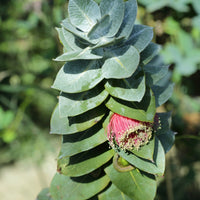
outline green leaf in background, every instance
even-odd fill
[[[103,56],[99,56],[91,53],[92,50],[90,48],[86,48],[86,49],[73,51],[65,53],[53,60],[56,61],[67,61],[82,60],[80,59],[85,60],[95,60],[103,58],[101,57]]]
[[[188,56],[184,58],[185,57],[181,57],[184,59],[179,63],[177,63],[176,67],[176,71],[180,74],[184,76],[190,76],[195,73],[198,69],[199,68],[198,65],[200,62],[200,61],[197,61],[197,57],[199,59],[199,56],[198,57],[195,56],[199,55],[200,52],[199,50],[195,51],[191,51],[193,52],[190,54],[188,52]]]
[[[68,93],[77,93],[85,91],[91,89],[96,86],[99,82],[103,80],[103,78],[102,73],[97,61],[90,61],[83,60],[79,61],[75,61],[66,63],[60,70],[57,75],[53,85],[52,88],[54,88],[62,91]]]
[[[100,106],[83,114],[79,115],[75,117],[60,117],[59,109],[58,106],[56,106],[51,118],[51,123],[50,121],[51,126],[50,133],[53,134],[60,134],[64,135],[66,134],[70,134],[83,131],[93,126],[99,121],[102,119],[106,112],[105,108],[104,106]]]
[[[106,60],[102,67],[102,73],[105,78],[117,78],[115,79],[127,78],[131,76],[136,70],[138,66],[140,57],[139,54],[139,52],[132,46],[130,46],[124,53],[124,49],[122,55],[119,55],[119,52],[123,50],[119,49],[117,50],[114,52],[115,51],[110,52],[113,54],[112,57]]]
[[[160,46],[156,44],[151,42],[144,50],[143,52],[142,50],[141,57],[141,63],[144,65],[146,65],[151,59],[157,55],[160,50]]]
[[[87,199],[93,196],[101,191],[108,185],[110,181],[109,176],[105,175],[100,178],[95,180],[92,176],[93,175],[87,175],[75,178],[76,177],[70,177],[60,174],[57,173],[54,177],[51,183],[50,189],[50,193],[51,193],[53,199],[66,199],[74,200],[83,199]]]
[[[17,137],[16,131],[11,129],[9,129],[9,126],[8,128],[0,132],[0,137],[3,141],[4,142],[8,144],[9,143],[13,142]]]
[[[165,153],[162,144],[158,138],[156,136],[155,138],[155,144],[153,157],[153,161],[151,161],[144,159],[140,158],[132,153],[121,151],[123,150],[118,150],[117,152],[120,156],[126,160],[132,165],[141,170],[148,173],[161,176],[164,174],[165,166]]]
[[[100,167],[106,163],[112,158],[114,154],[114,150],[107,150],[109,149],[107,143],[105,144],[107,145],[103,144],[98,146],[94,148],[87,151],[82,152],[71,157],[63,157],[61,153],[59,156],[58,163],[58,169],[60,173],[65,175],[74,177],[81,176],[85,174],[87,174],[95,170]]]
[[[192,23],[194,27],[197,28],[198,30],[200,30],[200,14],[195,17],[192,18]],[[197,36],[198,37],[198,35]],[[200,10],[200,9],[199,9]],[[200,12],[200,11],[199,12]]]
[[[71,156],[79,153],[83,151],[86,151],[95,147],[105,142],[107,139],[105,131],[101,126],[102,125],[100,121],[99,123],[95,125],[89,129],[85,130],[86,131],[76,133],[71,135],[64,135],[63,137],[63,141],[60,152],[60,155],[65,156]]]
[[[191,2],[193,6],[193,7],[198,14],[200,14],[200,7],[199,0],[192,0]]]
[[[181,61],[182,58],[181,53],[176,45],[169,43],[170,44],[166,44],[164,49],[161,52],[166,63],[178,62],[182,62]]]
[[[189,76],[193,74],[197,71],[199,67],[198,66],[200,62],[200,58],[199,55],[200,51],[198,47],[199,46],[198,39],[193,38],[190,33],[185,32],[187,31],[182,30],[178,23],[172,18],[170,18],[166,21],[165,28],[167,32],[176,38],[175,42],[166,44],[162,52],[164,58],[166,63],[174,63],[175,65],[174,74],[174,78],[177,73],[180,76]],[[176,27],[178,31],[174,32],[174,27]],[[196,37],[199,38],[199,36]],[[190,51],[187,50],[190,49]]]
[[[146,88],[145,83],[145,78],[143,73],[139,67],[138,70],[129,78],[119,80],[117,79],[109,79],[105,85],[106,90],[113,96],[123,100],[131,101],[135,101],[140,102],[143,97],[145,93]]]
[[[139,0],[139,2],[145,6],[146,6],[146,7],[149,12],[153,12],[157,10],[159,10],[165,7],[170,7],[177,11],[182,12],[187,12],[189,9],[188,5],[186,4],[190,3],[191,0],[175,0],[177,1],[171,0],[161,0],[163,1],[157,0],[150,1],[148,0]]]
[[[85,92],[79,93],[71,93],[73,94],[68,93],[64,93],[62,92],[59,97],[59,106],[60,116],[62,117],[71,116],[75,116],[81,114],[98,106],[107,98],[108,94],[109,93],[105,90],[101,88],[97,87],[94,88]]]
[[[190,0],[180,0],[176,1],[170,0],[169,2],[169,6],[176,10],[180,12],[187,12],[189,9],[188,5],[186,4],[190,3]]]
[[[125,194],[132,199],[137,200],[153,200],[155,196],[156,192],[156,181],[154,176],[152,175],[146,174],[142,172],[137,169],[131,170],[133,171],[124,172],[122,173],[117,171],[113,166],[114,165],[111,165],[105,169],[106,174],[108,175],[114,185],[121,191]]]
[[[89,32],[89,31],[96,23],[101,17],[100,9],[99,8],[97,4],[92,0],[70,0],[69,2],[68,9],[69,17],[72,24],[76,27],[85,32]]]
[[[101,193],[98,197],[99,200],[130,200],[133,198],[130,198],[127,196],[121,191],[113,184],[105,191],[106,192]]]
[[[153,12],[157,10],[161,9],[161,8],[166,6],[169,0],[161,0],[163,1],[157,0],[150,1],[148,0],[138,0],[141,4],[145,6],[149,12]]]
[[[137,1],[135,0],[130,0],[125,2],[125,6],[124,19],[120,28],[117,34],[117,37],[122,37],[120,36],[124,37],[123,36],[127,38],[129,37],[131,33],[134,26],[134,24],[137,14]]]
[[[192,50],[192,49],[194,46],[192,37],[187,33],[184,31],[180,29],[178,33],[177,34],[178,38],[177,36],[177,41],[178,47],[179,49],[182,53],[187,52],[187,48]]]
[[[8,127],[14,119],[14,115],[15,116],[13,112],[9,110],[8,111],[4,111],[0,106],[0,123],[1,121],[0,126],[0,130]]]
[[[155,102],[155,98],[151,90],[147,89],[145,94],[141,102],[129,102],[114,98],[111,97],[106,104],[106,105],[112,112],[117,113],[123,116],[124,116],[141,121],[152,122],[154,121],[154,116],[156,111]]]
[[[134,46],[139,52],[143,51],[148,45],[151,41],[153,37],[153,31],[152,27],[147,26],[143,25],[134,25],[132,32],[129,38],[128,39],[125,43],[126,44],[130,44]]]
[[[102,0],[100,4],[101,15],[103,16],[105,15],[109,15],[110,17],[111,26],[109,30],[109,31],[106,36],[109,37],[113,37],[118,31],[122,23],[124,16],[124,10],[125,8],[123,0],[114,0],[116,1],[110,0]]]
[[[99,4],[102,0],[93,0]]]

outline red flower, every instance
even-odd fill
[[[116,145],[120,148],[124,150],[131,150],[135,149],[137,150],[142,146],[148,143],[152,136],[153,129],[154,123],[140,121],[126,117],[120,115],[115,113],[116,114],[113,114],[108,125],[107,130],[107,136],[111,146],[116,149]]]

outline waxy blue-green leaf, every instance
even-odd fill
[[[159,55],[157,55],[146,65],[155,66],[155,65],[158,66],[163,66],[164,62],[164,60],[162,56],[158,54]]]
[[[71,33],[64,28],[62,26],[62,31],[65,42],[66,40],[71,49],[76,50],[74,51],[79,50],[81,49],[81,43],[79,42],[78,41],[76,37]]]
[[[58,162],[58,166],[57,166],[60,173],[65,175],[74,177],[81,176],[88,173],[92,172],[100,167],[106,163],[112,158],[114,154],[114,150],[108,150],[108,145],[107,147],[107,151],[100,147],[103,145],[100,145],[88,151],[84,151],[84,152],[78,154],[71,157],[61,157],[62,155],[59,156]],[[105,145],[102,146],[105,147]]]
[[[135,0],[130,0],[125,2],[125,7],[124,18],[121,26],[116,36],[118,37],[122,37],[120,36],[126,37],[126,40],[130,35],[134,26],[134,24],[137,14],[137,1]]]
[[[50,127],[50,133],[55,134],[60,134],[64,135],[66,134],[70,134],[83,131],[93,126],[99,121],[102,119],[106,112],[106,111],[103,105],[87,112],[83,114],[79,115],[75,117],[61,117],[60,115],[58,106],[56,106],[51,118]]]
[[[97,40],[90,40],[87,36],[87,34],[89,33],[80,31],[77,29],[70,23],[69,18],[67,18],[63,20],[61,24],[63,27],[71,33],[80,38],[84,40],[90,44],[95,44],[99,41]]]
[[[156,133],[157,136],[161,134],[165,134],[164,133],[170,130],[171,122],[171,112],[164,112],[163,113],[159,113],[155,114],[158,115],[155,117],[159,120],[158,123],[159,128],[157,128]]]
[[[103,123],[103,127],[106,133],[107,130],[107,127],[110,121],[111,116],[114,114],[111,110],[108,115],[104,121]],[[106,135],[107,137],[107,134]]]
[[[113,96],[123,100],[130,101],[135,101],[140,102],[142,99],[145,93],[146,87],[144,74],[140,69],[137,71],[129,78],[118,80],[120,79],[109,79],[105,85],[105,89]]]
[[[156,132],[157,137],[159,138],[165,151],[165,153],[166,153],[170,150],[174,143],[175,137],[175,136],[174,132],[170,130],[171,122],[171,113],[169,112],[165,113],[157,113],[159,121],[159,125],[160,127]]]
[[[165,151],[166,154],[172,147],[174,143],[175,139],[175,135],[173,131],[170,130],[168,131],[163,134],[158,135],[159,140],[160,140]]]
[[[91,47],[91,49],[97,49],[97,48],[110,46],[117,43],[121,42],[124,38],[125,37],[120,37],[116,38],[114,37],[110,38],[106,37],[101,37],[96,45]]]
[[[95,180],[96,179],[91,180],[93,176],[89,175],[88,175],[80,177],[70,177],[57,173],[56,174],[51,183],[50,189],[50,193],[51,193],[53,199],[58,200],[62,200],[60,199],[67,200],[74,200],[83,199],[81,200],[87,199],[93,196],[101,191],[108,185],[110,181],[109,176],[105,175],[100,178]]]
[[[108,32],[111,25],[110,20],[110,16],[108,15],[106,15],[102,17],[95,25],[90,31],[88,34],[88,38],[91,39],[99,39],[101,37],[105,36]]]
[[[75,61],[66,63],[60,70],[57,75],[53,85],[52,88],[54,88],[62,91],[68,93],[77,93],[89,90],[96,86],[97,84],[103,80],[102,72],[100,67],[97,61],[92,61],[82,60],[80,61]]]
[[[154,93],[156,101],[156,106],[158,107],[166,102],[171,96],[173,92],[173,90],[174,84],[170,82],[171,74],[169,71],[166,75],[152,86],[152,89]]]
[[[111,56],[111,58],[108,58],[105,62],[102,67],[102,73],[104,77],[108,79],[111,78],[119,79],[126,78],[130,77],[136,70],[138,66],[140,58],[139,51],[138,53],[137,49],[132,46],[130,46],[124,53],[124,49],[123,48],[123,52],[121,55],[122,50],[120,49],[114,50],[110,52]]]
[[[90,30],[96,23],[101,17],[101,15],[99,7],[97,3],[92,0],[69,0],[68,11],[70,20],[73,25],[78,28],[84,32],[89,32]]]
[[[141,121],[152,122],[154,121],[155,111],[156,113],[155,98],[151,90],[147,89],[145,94],[141,102],[130,102],[111,97],[106,104],[106,105],[112,112],[117,113],[123,116],[124,116]]]
[[[152,161],[153,159],[154,150],[155,144],[155,136],[153,136],[153,137],[149,142],[149,143],[139,148],[139,150],[134,150],[136,149],[131,150],[132,153],[141,158],[146,159]]]
[[[105,191],[106,192],[101,193],[98,197],[99,200],[132,200],[132,198],[130,198],[127,196],[121,191],[113,184]]]
[[[125,41],[125,46],[126,44],[130,44],[132,45],[140,52],[144,50],[148,45],[151,41],[153,37],[153,31],[152,27],[147,26],[143,25],[134,25],[132,32],[130,36],[126,42]]]
[[[161,177],[164,173],[165,167],[165,153],[162,145],[160,141],[156,136],[155,138],[155,144],[153,157],[153,161],[151,161],[144,159],[140,158],[137,156],[131,153],[120,150],[117,151],[117,152],[120,156],[126,160],[131,164],[137,168],[145,172],[156,175],[161,175]]]
[[[61,93],[59,97],[59,104],[60,116],[62,117],[71,116],[75,116],[81,114],[98,106],[107,98],[108,94],[109,93],[105,90],[101,90],[103,89],[96,87],[91,90],[80,93],[71,93],[73,94],[67,93]]]
[[[53,60],[56,61],[67,61],[84,60],[95,60],[100,59],[103,57],[101,56],[96,55],[90,52],[93,50],[89,48],[84,48],[86,49],[82,49],[74,51],[67,52],[61,55],[55,59]]]
[[[157,65],[152,65],[148,64],[143,67],[145,73],[146,81],[147,85],[150,87],[152,87],[154,85],[168,73],[168,66],[162,65],[161,66]]]
[[[124,16],[124,12],[125,8],[123,0],[114,0],[116,1],[110,0],[102,0],[100,4],[101,16],[108,15],[110,16],[110,21],[111,25],[109,31],[106,36],[108,37],[112,37],[115,36],[119,29],[122,23]]]
[[[156,186],[157,186],[155,178],[153,175],[149,175],[141,172],[137,169],[131,170],[133,171],[124,172],[122,173],[117,171],[113,166],[114,165],[111,165],[105,169],[106,174],[108,175],[114,185],[121,191],[125,194],[132,199],[137,200],[152,200],[155,198],[156,190]]]
[[[63,33],[62,28],[56,28],[56,29],[58,33],[59,39],[63,46],[63,50],[64,52],[68,52],[73,51],[73,50],[70,45],[68,41],[69,40],[66,40]]]
[[[165,103],[171,96],[173,92],[174,84],[170,82],[167,85],[162,87],[163,86],[158,86],[156,85],[152,87],[152,89],[155,95],[156,99],[156,107],[158,107]]]
[[[141,54],[141,62],[144,66],[145,65],[148,63],[157,55],[160,50],[161,49],[159,45],[156,44],[151,42],[141,53],[140,56]]]
[[[82,132],[75,133],[71,135],[66,135],[62,136],[64,137],[63,143],[61,147],[60,154],[58,155],[63,156],[71,156],[79,153],[83,151],[86,151],[95,147],[103,143],[107,140],[106,134],[104,129],[100,127],[99,129],[99,127],[101,122],[98,123],[98,124]]]

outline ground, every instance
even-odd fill
[[[36,200],[36,197],[38,193],[42,190],[42,188],[48,187],[50,183],[52,178],[56,171],[56,155],[51,153],[51,154],[47,155],[43,163],[41,164],[37,164],[32,160],[23,160],[16,163],[12,165],[6,166],[0,168],[0,199],[5,200]]]

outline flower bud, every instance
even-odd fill
[[[118,114],[114,113],[111,117],[110,121],[107,128],[107,136],[110,144],[112,148],[116,148],[118,147],[123,150],[131,150],[135,149],[137,150],[142,146],[148,143],[152,136],[153,129],[154,123],[146,122],[141,121],[122,116]]]

